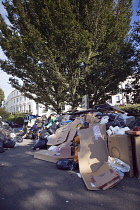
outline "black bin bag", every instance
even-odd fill
[[[4,140],[0,139],[0,153],[1,153],[5,152],[4,147],[3,141]]]
[[[79,168],[79,167],[78,163],[74,162],[73,160],[65,159],[60,159],[62,160],[58,160],[56,163],[56,165],[58,169],[67,170],[75,170]]]
[[[47,140],[45,139],[39,139],[35,144],[33,148],[34,150],[39,149],[46,149],[47,147]]]
[[[8,139],[4,141],[4,148],[14,148],[15,144],[15,141],[9,140]]]

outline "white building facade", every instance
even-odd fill
[[[15,112],[26,113],[30,113],[30,114],[42,116],[42,115],[47,112],[45,112],[45,106],[41,104],[36,103],[35,101],[30,99],[26,97],[21,93],[17,90],[15,88],[15,90],[11,92],[8,96],[6,101],[5,102],[4,106],[5,106],[6,111],[12,114],[17,113]]]
[[[7,112],[13,114],[17,112],[24,113],[29,113],[33,115],[37,115],[41,116],[44,115],[49,116],[52,112],[52,110],[50,109],[46,110],[46,108],[44,105],[37,103],[33,100],[30,99],[26,97],[21,93],[17,90],[15,88],[15,90],[11,92],[8,96],[6,102],[5,100],[4,106]],[[132,102],[132,95],[125,92],[123,91],[126,89],[132,87],[132,84],[131,84],[134,79],[132,77],[128,77],[124,82],[121,82],[118,88],[118,93],[114,95],[111,96],[110,100],[109,100],[106,102],[113,106],[120,105],[125,105]],[[70,110],[71,110],[71,106],[69,105],[66,105],[62,106],[62,112],[66,112]],[[84,102],[88,100],[83,97]],[[86,107],[82,107],[85,108],[86,110]],[[83,104],[83,101],[82,102]]]
[[[37,103],[33,100],[26,97],[21,93],[17,90],[16,89],[10,93],[7,98],[4,104],[5,110],[10,113],[13,114],[17,112],[24,113],[29,113],[33,115],[38,115],[40,116],[45,115],[49,116],[52,112],[52,110],[48,109],[47,111],[46,108],[43,104]],[[66,105],[68,106],[63,106],[63,110],[64,112],[70,110],[70,106]]]
[[[134,80],[130,75],[124,82],[120,82],[119,86],[118,87],[118,93],[114,95],[112,95],[110,100],[107,101],[109,104],[113,106],[118,105],[125,105],[131,103],[132,103],[132,93],[127,94],[127,90],[126,93],[124,90],[126,90],[129,88],[132,88],[132,83]]]

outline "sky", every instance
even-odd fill
[[[0,69],[0,87],[4,92],[5,98],[7,98],[10,93],[14,90],[11,86],[9,82],[9,78],[12,76],[5,73],[5,72]],[[138,4],[140,1],[140,0],[133,0],[133,14],[131,22],[133,23],[136,19],[137,21],[139,17],[136,16],[136,10],[138,10]],[[6,12],[2,4],[1,5],[2,0],[0,0],[0,12],[4,18],[5,14],[6,16]],[[7,59],[6,58],[0,46],[0,58],[3,60]],[[5,19],[7,24],[8,24],[8,19]]]

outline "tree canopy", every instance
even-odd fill
[[[134,49],[134,54],[133,59],[135,63],[135,65],[133,67],[133,73],[132,77],[133,81],[128,85],[127,92],[125,89],[124,91],[132,95],[132,102],[135,103],[140,103],[140,20],[136,20],[138,21],[134,21],[133,26],[131,30],[131,37]],[[140,3],[139,3],[137,12],[137,16],[140,16]]]
[[[130,23],[132,12],[132,0],[120,0],[116,1],[112,0],[54,0],[6,0],[2,3],[7,11],[9,20],[12,25],[8,25],[0,15],[1,29],[1,46],[8,60],[0,60],[2,70],[13,76],[10,81],[13,86],[22,92],[27,96],[38,102],[45,104],[47,107],[51,105],[57,112],[61,111],[62,104],[66,103],[75,107],[81,102],[81,98],[85,94],[89,95],[90,102],[91,106],[93,102],[98,103],[105,101],[112,93],[116,89],[119,82],[124,80],[132,71],[133,61],[131,58],[134,53],[132,43],[128,36],[128,32],[130,29]],[[24,82],[21,86],[15,77],[19,78]]]

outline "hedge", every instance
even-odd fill
[[[135,116],[136,118],[140,118],[140,104],[132,104],[134,105],[130,104],[129,105],[121,106],[117,107],[123,110],[129,114],[129,116]]]

